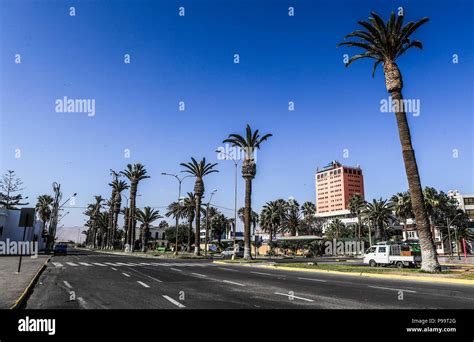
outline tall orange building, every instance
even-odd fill
[[[357,193],[364,199],[364,184],[362,171],[360,167],[351,167],[345,166],[337,161],[333,161],[326,166],[320,169],[318,168],[315,175],[316,191],[316,213],[321,214],[344,211],[348,209],[348,205],[350,197]]]

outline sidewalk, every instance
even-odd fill
[[[0,256],[0,309],[8,309],[19,304],[23,298],[36,275],[39,274],[50,257],[49,255],[38,255],[37,259],[26,256],[22,257],[21,273],[16,273],[18,268],[19,257],[15,256]]]

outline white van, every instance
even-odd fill
[[[421,256],[419,253],[412,251],[410,245],[392,244],[381,243],[370,247],[365,251],[363,262],[371,266],[372,267],[388,265],[395,265],[399,268],[416,266],[421,263]]]

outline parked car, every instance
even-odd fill
[[[363,262],[371,266],[372,267],[390,265],[394,265],[399,268],[416,266],[421,263],[421,255],[417,249],[410,245],[380,243],[374,246],[369,247],[365,252]]]
[[[232,246],[225,249],[225,250],[221,252],[221,255],[223,258],[230,257],[234,254],[234,247]],[[235,255],[238,257],[243,257],[244,255],[244,250],[242,247],[238,246],[237,245]]]
[[[60,255],[58,254],[67,255],[67,244],[56,244],[53,251],[54,255]]]

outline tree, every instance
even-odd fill
[[[137,219],[141,224],[141,232],[142,248],[142,252],[146,252],[147,250],[149,234],[149,229],[151,224],[158,219],[163,217],[159,213],[159,211],[152,208],[146,205],[143,210],[137,209]]]
[[[381,198],[379,200],[373,199],[372,203],[367,203],[366,206],[362,212],[374,226],[375,230],[375,240],[381,240],[382,238],[386,238],[386,229],[394,218],[392,212],[393,204],[390,202]]]
[[[287,202],[285,207],[284,224],[283,222],[285,232],[289,232],[291,236],[295,236],[299,229],[301,221],[300,207],[298,202],[294,199],[290,198]]]
[[[254,233],[258,224],[259,218],[259,214],[252,210],[251,213],[251,225],[253,228]],[[241,222],[245,224],[245,207],[238,208],[237,215]]]
[[[348,207],[351,213],[357,217],[358,237],[358,239],[361,239],[361,226],[362,224],[361,219],[361,215],[363,208],[364,210],[365,202],[360,195],[360,194],[356,193],[351,196],[349,200]]]
[[[396,62],[405,52],[414,47],[422,49],[422,43],[418,40],[412,40],[411,36],[419,27],[429,21],[428,17],[423,19],[403,25],[404,16],[400,14],[397,18],[393,12],[386,24],[376,13],[372,12],[368,22],[364,21],[357,22],[366,30],[358,30],[349,34],[344,38],[353,38],[357,40],[343,42],[339,44],[362,49],[366,52],[351,57],[346,66],[359,59],[369,58],[375,60],[372,71],[373,77],[377,67],[382,62],[386,88],[392,98],[392,102],[396,104],[395,113],[398,129],[413,211],[419,235],[422,257],[422,270],[429,272],[440,272],[441,268],[437,258],[436,249],[431,232],[427,213],[424,205],[424,201],[419,173],[406,114],[403,104],[402,90],[403,86],[402,75]]]
[[[227,218],[222,213],[218,212],[211,218],[211,221],[212,229],[211,236],[218,241],[219,246],[221,243],[222,236],[226,231],[229,223],[228,222]]]
[[[128,184],[122,180],[115,180],[110,184],[114,190],[113,211],[112,235],[112,248],[117,238],[118,222],[118,218],[121,211],[122,193],[125,190],[129,188]]]
[[[337,239],[350,237],[350,232],[345,225],[340,219],[336,218],[331,221],[326,229],[325,235],[327,239]]]
[[[269,233],[269,245],[272,253],[274,245],[272,242],[273,238],[276,234],[281,228],[284,221],[285,215],[286,205],[286,201],[282,199],[277,200],[268,202],[263,206],[260,216],[260,225],[262,228],[262,230]]]
[[[245,180],[245,192],[244,235],[244,259],[251,259],[250,231],[251,223],[251,211],[252,180],[256,177],[256,166],[255,153],[257,149],[260,149],[260,144],[272,136],[272,134],[267,134],[261,137],[260,137],[258,129],[253,132],[250,126],[247,123],[245,137],[238,134],[230,134],[228,138],[223,141],[223,143],[231,143],[232,146],[240,148],[244,153],[244,159],[242,165],[242,176]]]
[[[179,164],[185,168],[182,172],[188,173],[192,175],[196,178],[194,188],[194,193],[196,197],[195,204],[196,204],[195,209],[196,214],[195,217],[195,227],[196,231],[195,236],[195,248],[194,255],[200,255],[200,219],[201,217],[200,212],[202,201],[202,196],[204,195],[205,189],[203,178],[207,175],[214,172],[219,172],[214,168],[217,164],[206,163],[206,159],[204,158],[198,163],[195,158],[191,158],[191,162]]]
[[[14,194],[23,190],[24,191],[22,179],[18,178],[13,170],[7,170],[0,181],[0,205],[7,209],[17,209],[16,206],[26,205],[30,203],[21,203],[22,200],[27,198],[23,198],[22,194]]]
[[[411,206],[411,200],[409,192],[405,191],[406,192],[400,192],[392,196],[391,201],[393,203],[393,207],[396,218],[403,224],[403,228],[405,233],[405,238],[408,239],[407,226],[407,220],[413,217],[413,214]]]
[[[52,210],[52,206],[54,199],[49,195],[41,195],[37,197],[36,212],[38,216],[42,222],[42,229],[43,235],[46,231],[46,226],[48,222],[51,218]]]
[[[136,199],[138,186],[139,182],[145,179],[150,178],[147,174],[147,171],[143,165],[139,163],[134,164],[128,164],[126,170],[119,172],[123,175],[130,181],[130,198],[129,196],[130,203],[128,219],[128,225],[127,242],[130,247],[130,251],[133,252],[135,243],[135,238],[136,216],[135,218],[136,210]]]

